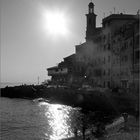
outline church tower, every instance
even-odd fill
[[[96,14],[94,14],[94,6],[93,2],[90,2],[88,6],[89,9],[87,10],[89,10],[87,15],[86,13],[87,20],[86,35],[86,40],[90,40],[94,34],[96,29]]]

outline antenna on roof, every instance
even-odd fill
[[[110,16],[112,13],[112,11],[110,11]]]
[[[138,9],[137,14],[138,16],[140,13],[140,9]]]
[[[105,13],[103,13],[103,18],[105,18]]]
[[[123,12],[125,15],[125,10],[123,8]]]
[[[116,8],[114,6],[113,10],[114,8],[114,13],[115,15]]]
[[[39,75],[37,78],[38,82],[38,86],[39,84]]]

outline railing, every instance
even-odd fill
[[[56,70],[58,71],[54,70],[49,70],[48,72],[48,76],[55,75],[63,74],[67,74],[68,73],[68,69],[67,68],[63,69],[62,70],[60,69]]]

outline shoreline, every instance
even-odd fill
[[[107,126],[107,124],[113,124],[114,117],[115,118],[116,118],[122,114],[120,113],[124,111],[122,106],[120,106],[120,108],[122,107],[122,111],[118,113],[114,111],[117,111],[113,108],[114,106],[109,107],[109,105],[107,101],[105,102],[104,100],[109,100],[113,97],[107,96],[107,97],[102,94],[99,92],[95,93],[91,92],[81,91],[70,89],[47,89],[41,86],[24,85],[24,86],[7,87],[2,89],[1,90],[2,96],[0,97],[16,98],[32,100],[38,98],[42,98],[49,101],[49,103],[55,103],[72,106],[73,107],[81,107],[83,112],[83,113],[87,114],[91,111],[93,112],[99,110],[104,113],[102,114],[101,112],[101,116],[99,117],[108,116],[109,118],[101,121],[105,123],[105,126]],[[117,137],[120,138],[122,134],[120,133],[114,133],[106,127],[106,129],[110,132],[110,136],[109,133],[106,138],[106,140],[115,140],[111,138]],[[134,112],[132,113],[133,112],[129,113],[134,115],[135,114]],[[115,103],[114,99],[113,101],[112,99],[112,103]],[[118,109],[119,107],[119,106],[118,105],[116,109]],[[116,128],[116,126],[112,126],[114,127],[115,130]],[[97,107],[97,109],[94,109],[94,107]],[[122,140],[120,139],[114,139],[117,140]],[[110,116],[113,114],[115,116]],[[109,95],[111,94],[109,93],[108,93]],[[111,122],[108,121],[111,120]],[[130,135],[128,134],[127,134],[125,135]]]
[[[52,102],[57,102],[61,104],[66,104],[73,106],[82,107],[86,109],[92,110],[92,109],[96,111],[96,110],[107,111],[112,111],[117,112],[117,110],[124,112],[128,111],[133,114],[136,107],[136,106],[139,107],[138,104],[139,103],[138,98],[137,99],[134,95],[126,93],[125,92],[120,94],[121,93],[114,93],[109,91],[101,92],[97,90],[95,91],[80,90],[69,88],[48,88],[42,85],[20,85],[22,86],[18,86],[1,88],[1,97],[16,98],[31,99],[40,98],[44,98],[51,101]]]

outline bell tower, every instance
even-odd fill
[[[90,40],[94,34],[96,29],[96,14],[94,14],[94,6],[93,2],[90,2],[88,6],[89,10],[88,8],[88,14],[86,14],[87,20],[86,35],[86,40]]]

